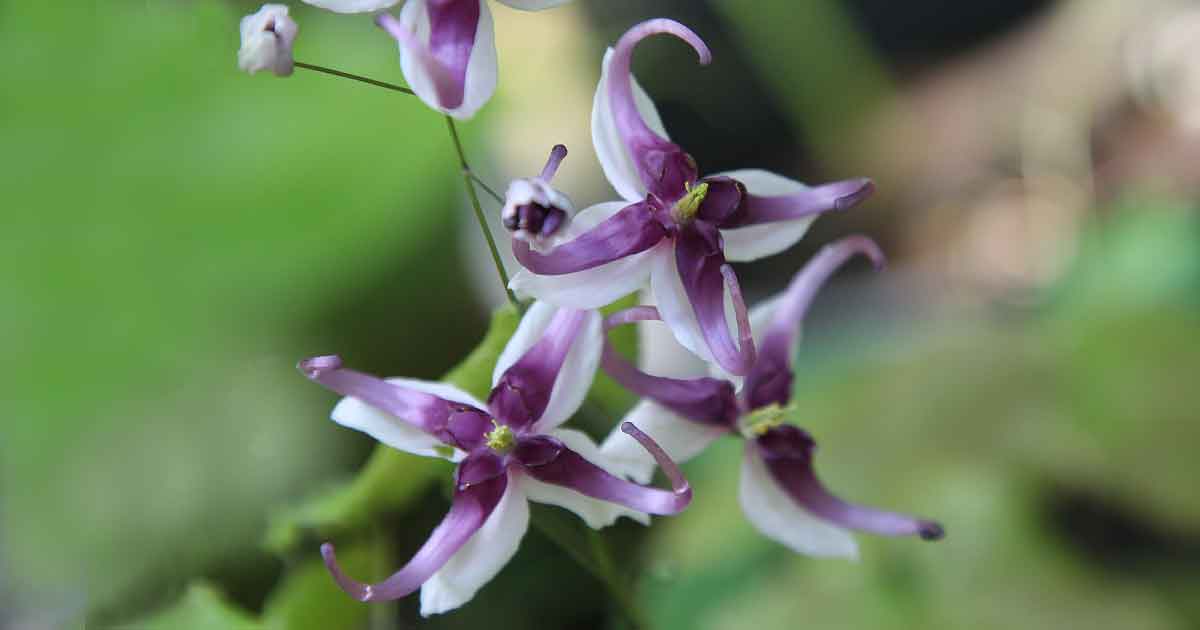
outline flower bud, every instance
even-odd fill
[[[292,45],[298,30],[297,23],[288,16],[288,6],[276,4],[265,4],[256,13],[243,17],[240,24],[241,46],[238,52],[238,64],[240,69],[251,74],[264,70],[268,70],[281,77],[290,76],[293,71]]]
[[[503,226],[511,232],[514,238],[518,238],[534,244],[544,243],[564,228],[574,210],[572,203],[565,195],[551,186],[541,177],[513,180],[506,191],[506,202],[501,215]]]

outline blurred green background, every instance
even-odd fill
[[[657,101],[671,134],[709,171],[757,166],[810,182],[870,175],[880,194],[854,212],[823,218],[795,252],[738,268],[751,298],[775,292],[822,242],[858,230],[879,239],[892,261],[883,275],[854,266],[823,294],[807,328],[796,391],[805,424],[821,444],[820,471],[837,492],[859,501],[939,518],[950,533],[940,544],[862,537],[858,563],[797,557],[758,535],[742,517],[736,498],[738,444],[726,440],[685,467],[697,491],[690,511],[647,528],[624,522],[605,533],[652,627],[1200,628],[1200,492],[1196,491],[1200,352],[1200,6],[1188,2],[1095,0],[888,3],[882,0],[584,0],[532,15],[494,4],[502,86],[483,114],[462,127],[473,166],[494,186],[538,171],[550,145],[564,141],[572,151],[557,181],[582,206],[611,198],[589,145],[590,104],[603,48],[638,20],[666,15],[692,25],[713,47],[715,63],[700,69],[685,46],[662,39],[640,46],[634,70]],[[237,20],[257,4],[213,1],[0,4],[4,216],[0,323],[7,416],[0,434],[0,628],[113,627],[189,628],[624,627],[599,582],[532,530],[514,561],[461,611],[421,621],[414,596],[391,606],[361,607],[335,589],[319,564],[316,543],[333,536],[357,572],[383,575],[404,563],[445,512],[445,466],[372,450],[373,441],[327,421],[334,398],[294,372],[298,358],[335,351],[369,372],[438,379],[479,345],[502,298],[466,206],[443,121],[413,98],[301,70],[286,80],[236,71]],[[362,16],[338,16],[291,2],[300,30],[296,58],[400,83],[394,44]],[[477,390],[513,322],[498,315],[487,342],[451,378]],[[631,401],[602,385],[579,426],[603,436]]]

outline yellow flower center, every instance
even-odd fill
[[[672,209],[672,216],[677,223],[683,224],[690,223],[695,217],[708,192],[709,184],[705,182],[702,182],[693,186],[691,183],[685,184],[686,192],[684,196],[676,202]]]

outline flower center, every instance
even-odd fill
[[[511,450],[515,444],[515,435],[511,428],[506,425],[499,424],[495,419],[491,419],[494,427],[495,428],[486,434],[486,444],[488,448],[500,454],[506,454]]]
[[[793,405],[784,407],[776,403],[771,404],[754,410],[745,416],[740,423],[741,432],[748,439],[757,438],[767,433],[770,429],[780,426],[785,423],[787,416],[796,410]]]
[[[708,192],[709,184],[704,181],[697,184],[685,183],[685,194],[672,206],[671,215],[675,222],[682,225],[690,223],[695,217]]]

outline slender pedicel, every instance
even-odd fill
[[[415,94],[410,88],[403,86],[378,80],[363,76],[346,72],[340,70],[303,62],[295,61],[293,66],[342,78],[348,79],[383,88],[411,95]]]

